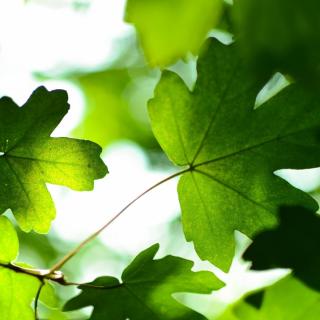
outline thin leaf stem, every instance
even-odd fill
[[[41,279],[41,282],[36,294],[34,305],[34,310],[35,320],[39,320],[38,313],[38,304],[41,292],[42,289],[45,283]]]
[[[95,285],[88,283],[84,283],[70,282],[66,281],[63,283],[59,283],[60,285],[67,286],[74,286],[90,288],[97,289],[111,289],[118,288],[122,286],[124,285],[121,283],[111,286],[105,287],[107,286],[99,285]]]
[[[126,205],[100,228],[85,239],[81,242],[73,249],[69,252],[59,261],[50,269],[49,274],[53,273],[61,268],[87,244],[94,239],[111,224],[119,217],[131,206],[138,200],[145,195],[157,187],[170,180],[181,175],[182,174],[192,170],[189,166],[188,168],[175,173],[158,182],[147,189],[132,200]]]

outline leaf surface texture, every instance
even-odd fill
[[[10,208],[22,229],[26,231],[34,230],[41,233],[47,232],[55,215],[55,207],[49,192],[46,187],[46,183],[61,185],[80,191],[93,189],[93,180],[101,178],[107,173],[107,169],[100,158],[101,148],[93,142],[75,139],[50,137],[53,131],[68,111],[67,94],[62,90],[47,91],[44,87],[38,87],[22,107],[18,107],[9,97],[0,98],[0,150],[2,154],[0,158],[0,213]]]

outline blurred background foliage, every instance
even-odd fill
[[[313,90],[318,90],[320,75],[320,1],[314,0],[232,0],[116,0],[10,0],[10,4],[1,4],[0,31],[0,92],[22,101],[36,85],[43,84],[51,88],[61,87],[68,90],[71,103],[70,116],[61,132],[65,135],[92,140],[104,147],[104,158],[111,170],[104,184],[97,183],[96,198],[84,198],[92,202],[93,210],[88,215],[69,191],[54,192],[58,210],[57,223],[48,235],[19,233],[21,247],[19,260],[46,269],[90,232],[85,228],[89,220],[106,221],[102,216],[112,200],[120,203],[126,196],[117,193],[109,194],[105,186],[110,182],[111,188],[124,191],[129,188],[135,196],[141,179],[150,181],[150,175],[157,170],[165,176],[174,169],[162,152],[152,133],[146,110],[146,106],[161,75],[161,70],[166,68],[177,72],[192,90],[196,77],[196,61],[198,52],[206,37],[214,35],[226,43],[237,39],[241,52],[258,78],[268,75],[271,79],[257,98],[257,106],[292,81],[300,81]],[[92,280],[97,275],[119,275],[120,271],[138,251],[145,249],[147,243],[154,240],[160,241],[162,254],[171,253],[194,259],[197,267],[213,270],[228,286],[206,298],[193,295],[176,295],[178,299],[206,315],[209,319],[230,320],[270,319],[270,313],[274,319],[319,319],[319,294],[290,276],[272,285],[275,281],[289,273],[285,270],[262,272],[249,271],[250,263],[242,261],[241,255],[250,241],[237,232],[238,249],[229,275],[197,259],[191,245],[185,243],[175,198],[164,198],[162,194],[145,205],[146,214],[152,216],[155,207],[172,212],[155,225],[139,216],[127,223],[125,217],[114,232],[106,230],[106,238],[112,238],[118,246],[101,237],[90,244],[63,269],[71,281],[80,282]],[[300,171],[288,170],[277,173],[296,186],[310,192],[316,199],[320,199],[320,174],[318,169]],[[42,319],[85,319],[91,311],[64,313],[60,311],[64,301],[76,292],[75,287],[55,286],[60,308],[53,310],[41,306]],[[21,28],[15,33],[13,20],[18,20]],[[156,233],[155,237],[149,240],[148,228]],[[113,174],[120,187],[110,181]],[[123,166],[130,167],[132,174],[125,171]],[[134,171],[139,172],[139,178],[133,177]],[[121,163],[117,155],[118,151],[123,159]],[[70,215],[67,221],[61,217]],[[119,176],[124,171],[123,181]],[[127,231],[136,229],[136,234]]]
[[[150,65],[164,67],[173,63],[180,58],[184,58],[188,52],[197,54],[209,31],[214,28],[220,15],[222,1],[218,0],[177,0],[173,1],[169,0],[155,0],[151,1],[145,0],[128,0],[126,9],[125,18],[127,22],[132,23],[135,27],[147,60]]]
[[[236,28],[236,36],[242,45],[243,51],[251,62],[253,67],[256,71],[261,73],[279,71],[289,75],[312,85],[316,85],[319,80],[319,70],[320,39],[319,30],[320,26],[319,13],[320,5],[318,0],[307,0],[302,2],[298,0],[263,0],[259,1],[249,0],[239,0],[235,2],[234,13]]]
[[[152,133],[147,114],[146,106],[148,99],[152,96],[154,88],[160,76],[160,72],[147,67],[134,35],[130,35],[116,42],[114,50],[118,53],[112,62],[93,70],[83,70],[79,69],[71,70],[64,70],[63,74],[37,73],[36,75],[40,80],[45,79],[61,79],[72,82],[80,89],[85,101],[85,107],[82,121],[78,123],[72,131],[72,135],[86,139],[92,140],[105,147],[118,140],[130,140],[140,145],[143,149],[160,151],[159,147]]]

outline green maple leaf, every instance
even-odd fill
[[[88,285],[99,287],[96,288],[85,285],[79,286],[83,293],[68,302],[64,309],[68,311],[73,310],[87,306],[94,306],[94,310],[90,318],[93,320],[103,319],[122,320],[130,319],[135,320],[156,319],[163,320],[169,319],[182,320],[190,319],[194,320],[199,319],[205,319],[203,316],[177,302],[172,296],[173,293],[181,292],[210,293],[212,290],[220,288],[223,284],[211,273],[206,271],[196,272],[191,271],[193,264],[192,262],[178,257],[168,256],[158,260],[152,260],[159,248],[159,245],[154,245],[149,248],[138,255],[128,267],[123,271],[121,283],[118,279],[111,277],[100,277]]]
[[[172,63],[180,58],[184,58],[188,52],[197,53],[207,34],[215,25],[220,14],[222,1],[218,0],[200,0],[196,1],[190,0],[128,0],[126,10],[126,21],[135,25],[139,37],[147,59],[152,66],[164,66]]]
[[[165,71],[155,91],[155,97],[149,102],[149,112],[155,136],[170,159],[176,164],[190,169],[180,178],[178,189],[184,232],[188,241],[194,241],[196,250],[200,257],[210,261],[225,271],[229,269],[234,252],[234,230],[238,230],[251,237],[259,231],[271,226],[277,222],[277,213],[279,205],[301,205],[314,211],[318,208],[316,202],[306,194],[290,185],[285,181],[273,174],[274,170],[286,168],[298,169],[315,167],[320,164],[319,140],[320,134],[320,99],[294,84],[288,86],[258,108],[254,109],[256,96],[264,85],[253,78],[245,63],[238,57],[236,45],[225,46],[212,38],[207,45],[207,48],[199,58],[197,67],[198,78],[194,89],[191,93],[181,79],[174,73]]]
[[[1,178],[0,187],[0,212],[3,213],[7,209],[11,209],[21,228],[25,231],[34,230],[41,233],[47,232],[50,227],[50,223],[55,216],[55,206],[46,187],[46,183],[62,185],[67,186],[75,190],[92,190],[94,179],[102,178],[107,172],[106,167],[100,158],[101,148],[97,145],[89,141],[66,138],[54,138],[49,136],[68,111],[67,95],[65,91],[60,90],[48,91],[43,87],[39,87],[20,109],[9,97],[0,98],[0,174]]]
[[[276,229],[263,232],[255,237],[253,242],[244,254],[244,258],[252,261],[252,269],[261,270],[272,268],[289,268],[293,269],[293,274],[302,281],[309,286],[320,291],[320,257],[318,253],[320,245],[320,216],[303,208],[294,207],[280,209],[280,224]]]
[[[223,314],[218,320],[268,320],[272,315],[272,319],[277,320],[318,320],[320,312],[320,294],[312,290],[305,286],[299,281],[293,277],[288,276],[273,285],[263,290],[253,294],[238,302]]]
[[[37,277],[18,272],[4,266],[15,260],[18,254],[19,244],[17,235],[13,226],[9,220],[5,216],[1,216],[0,219],[0,272],[0,316],[1,320],[11,320],[15,319],[34,320],[34,311],[31,305],[36,296],[38,290],[41,284],[40,280]],[[55,303],[52,289],[47,283],[41,292],[40,299],[47,304],[54,305]]]

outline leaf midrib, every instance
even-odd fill
[[[241,192],[235,188],[218,179],[212,175],[206,172],[204,172],[200,170],[194,170],[197,172],[207,177],[208,178],[213,180],[220,184],[226,188],[236,193],[241,197],[243,197],[243,198],[257,206],[266,211],[273,214],[273,211],[268,208],[264,206],[260,203],[252,199]]]
[[[52,160],[37,158],[28,157],[22,156],[18,156],[10,154],[6,154],[1,157],[6,158],[11,158],[25,160],[40,162],[44,162],[49,163],[66,165],[73,166],[82,167],[86,167],[86,165],[82,165],[77,163],[68,162],[64,161]]]
[[[47,119],[48,117],[52,117],[58,114],[59,116],[61,113],[61,111],[62,110],[58,110],[47,114],[42,114],[42,113],[37,117],[32,119],[32,121],[30,125],[25,130],[23,133],[18,139],[5,153],[9,153],[11,151],[15,149],[22,143],[25,138],[29,133],[36,123],[38,123],[43,119]],[[26,104],[21,107],[19,107],[19,111],[17,112],[24,112],[26,107],[27,102]],[[52,106],[54,104],[51,100],[50,102],[50,106]],[[66,112],[64,112],[62,114],[66,115]],[[49,99],[46,100],[49,101]]]
[[[203,199],[203,198],[198,185],[194,176],[193,172],[191,172],[191,176],[197,191],[199,197],[201,201],[204,208],[205,215],[207,220],[209,224],[209,229],[211,230],[211,234],[214,234],[214,226],[213,226],[210,218],[209,217],[208,212],[211,210],[208,210],[207,205]]]
[[[228,93],[234,77],[235,72],[236,73],[238,65],[239,65],[239,60],[235,65],[232,73],[230,73],[230,77],[220,98],[220,100],[214,113],[213,113],[209,123],[196,151],[193,157],[191,164],[194,164],[199,154],[203,148],[205,144],[205,142],[212,127],[219,112]]]
[[[157,314],[145,303],[144,303],[143,299],[139,297],[139,295],[134,292],[131,288],[124,283],[123,282],[123,286],[129,294],[135,298],[139,303],[150,311],[155,317],[155,319],[161,320]]]
[[[14,176],[15,177],[23,192],[26,196],[28,200],[28,205],[26,209],[26,212],[28,212],[30,206],[32,206],[34,211],[38,213],[35,209],[31,200],[29,196],[29,194],[25,187],[23,182],[20,177],[14,169],[12,165],[9,160],[10,159],[5,159]]]

